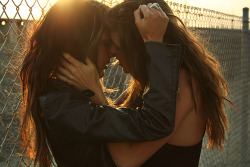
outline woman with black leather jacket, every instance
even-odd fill
[[[208,54],[202,45],[187,29],[180,19],[174,15],[169,6],[162,0],[127,0],[108,11],[107,19],[107,23],[111,30],[111,36],[113,43],[111,50],[118,59],[124,71],[131,74],[133,78],[127,93],[120,106],[132,108],[147,106],[146,101],[148,93],[155,88],[159,89],[158,93],[149,94],[153,97],[151,100],[156,100],[160,103],[152,108],[159,109],[162,102],[167,96],[161,97],[166,93],[163,89],[167,88],[170,81],[164,81],[165,73],[170,69],[174,74],[176,68],[172,68],[169,64],[170,58],[167,64],[166,56],[170,55],[169,50],[176,53],[177,50],[171,49],[176,43],[185,46],[185,56],[179,70],[179,83],[176,90],[177,93],[174,131],[169,135],[160,140],[150,142],[134,143],[108,143],[107,145],[113,159],[118,166],[139,166],[141,165],[145,167],[159,166],[189,166],[191,167],[198,166],[202,143],[202,139],[206,130],[209,140],[208,147],[217,148],[222,150],[225,137],[225,133],[228,123],[224,109],[224,101],[228,91],[226,82],[220,72],[219,68],[219,64],[214,57]],[[88,79],[87,75],[78,75],[77,72],[86,70],[81,64],[67,57],[71,64],[65,64],[69,71],[76,71],[64,75],[61,79],[77,87],[90,88],[94,90],[88,83]],[[150,73],[145,73],[146,64],[150,61],[144,57],[147,53],[150,55],[163,55],[161,56],[151,56],[151,64],[158,62],[158,64],[149,66],[157,69],[164,66],[164,71],[154,71],[157,76],[161,76],[163,80],[152,80],[151,76],[147,77]],[[166,18],[166,14],[169,19],[166,32],[163,36],[154,35],[154,39],[149,38],[155,31],[162,32],[160,27],[166,23],[161,18]],[[152,128],[156,134],[167,126],[162,118],[162,126],[159,126],[160,129]],[[147,42],[149,40],[158,41],[172,44],[168,44],[152,42]],[[149,91],[143,96],[149,85],[150,87]],[[150,119],[153,120],[161,120],[161,117]],[[137,120],[139,125],[146,125]],[[157,2],[158,4],[152,4],[148,2]],[[163,52],[164,47],[168,48]],[[83,78],[87,79],[82,83]],[[150,125],[146,128],[151,129]],[[145,46],[143,42],[146,42],[146,48]],[[152,121],[146,121],[150,124]],[[148,120],[147,116],[144,120]],[[142,5],[149,3],[148,5]]]
[[[178,84],[178,79],[179,69],[183,55],[183,48],[179,45],[172,45],[146,42],[145,45],[149,54],[145,56],[147,60],[147,72],[150,82],[149,90],[145,94],[143,98],[144,103],[143,107],[137,109],[121,108],[116,109],[106,105],[105,98],[102,91],[100,94],[101,88],[93,89],[95,95],[89,98],[91,91],[80,91],[67,84],[56,79],[55,73],[62,58],[62,54],[65,52],[69,53],[77,59],[85,63],[86,54],[93,56],[92,59],[98,66],[98,60],[94,60],[96,48],[104,50],[106,45],[102,46],[102,41],[96,41],[102,28],[102,15],[107,9],[107,7],[97,2],[91,1],[58,1],[50,10],[46,15],[31,38],[29,47],[26,53],[24,61],[21,70],[21,79],[23,84],[24,104],[24,109],[21,115],[22,124],[21,139],[22,145],[27,155],[32,158],[35,158],[35,164],[39,164],[39,166],[51,166],[52,158],[50,151],[51,151],[58,166],[115,166],[106,147],[106,142],[122,142],[149,141],[163,138],[172,132],[174,127],[176,96]],[[168,18],[157,16],[166,23],[161,25],[163,35],[167,26]],[[93,73],[86,73],[85,77],[89,76],[95,79],[97,78],[96,70],[92,70]],[[104,105],[100,106],[96,105],[91,101],[95,101]],[[100,75],[103,69],[98,69]],[[69,55],[64,58],[70,60]],[[87,61],[90,68],[91,66],[88,60]]]

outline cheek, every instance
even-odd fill
[[[105,47],[99,47],[98,55],[97,62],[99,66],[105,63],[106,63],[107,60],[109,60],[110,49],[109,49]]]
[[[99,47],[99,55],[102,55],[102,57],[108,57],[109,53],[110,53],[110,49],[106,47]]]
[[[110,53],[110,48],[108,48],[104,47],[103,50],[103,56],[104,54],[106,58],[108,58]]]
[[[98,52],[97,63],[98,67],[100,67],[102,62],[103,62],[103,53],[101,48],[99,48]]]
[[[122,54],[118,54],[117,58],[124,63],[127,64],[128,62],[127,58]]]

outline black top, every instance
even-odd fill
[[[58,80],[50,80],[46,88],[39,98],[40,106],[43,113],[44,125],[46,133],[52,152],[59,167],[83,167],[112,167],[114,164],[106,148],[105,143],[110,142],[122,142],[147,141],[159,139],[167,136],[172,132],[174,127],[176,100],[176,95],[178,86],[180,65],[183,57],[184,48],[179,45],[173,45],[161,43],[151,42],[146,44],[146,46],[149,56],[147,62],[147,71],[150,81],[150,88],[143,98],[144,102],[143,108],[134,109],[124,108],[120,108],[116,109],[109,106],[98,106],[91,102],[89,97],[83,93],[79,92],[72,87]]]
[[[166,144],[157,152],[140,167],[198,167],[199,163],[200,154],[202,145],[202,141],[201,140],[198,144],[191,146],[177,146],[169,144]]]
[[[56,163],[58,167],[114,167],[116,166],[113,161],[106,147],[106,144],[102,143],[94,142],[78,142],[68,139],[63,138],[57,135],[52,133],[47,128],[46,130],[49,142],[52,147],[52,152]]]

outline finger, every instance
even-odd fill
[[[68,61],[73,65],[75,66],[76,65],[80,63],[82,63],[76,59],[69,54],[67,53],[63,53],[64,58]]]
[[[58,73],[56,74],[57,78],[66,83],[75,87],[75,88],[80,90],[84,88],[82,88],[78,87],[77,84],[70,79],[65,76]]]
[[[160,7],[161,11],[160,9],[161,15],[164,20],[163,22],[168,24],[169,22],[169,18],[165,12],[163,11],[162,10]]]
[[[161,11],[159,9],[151,8],[150,7],[151,12],[155,14],[157,16],[162,16]]]
[[[149,9],[152,5],[152,3],[148,3],[147,7],[148,6]]]
[[[71,64],[66,60],[61,60],[61,66],[65,69],[69,71],[71,75],[73,75],[77,73],[79,68],[79,64],[74,66],[75,65]],[[86,65],[83,64],[83,63],[80,63],[84,65],[83,67],[84,69]]]
[[[86,64],[91,67],[96,68],[95,64],[87,57],[86,60]]]
[[[153,4],[152,3],[148,3],[148,5],[147,5],[149,9],[150,9],[150,8]]]
[[[136,23],[138,22],[142,19],[140,14],[141,8],[141,4],[138,9],[134,11],[135,24]]]
[[[73,77],[70,71],[60,66],[57,68],[57,69],[59,73],[67,77],[68,78],[72,79]]]
[[[154,8],[150,8],[153,4],[152,3],[148,3],[147,7],[148,5],[148,7],[151,11],[152,12],[157,15],[160,15],[161,17],[161,14],[159,10]]]
[[[61,64],[64,68],[68,69],[72,68],[72,64],[71,64],[65,59],[61,59]]]
[[[142,14],[143,12],[144,18],[148,17],[153,14],[149,8],[145,5],[143,5],[142,4],[141,9]]]
[[[164,11],[163,11],[161,7],[160,6],[159,11],[161,15],[162,16],[167,17],[168,19],[168,17]]]
[[[72,81],[70,79],[63,75],[59,73],[56,73],[57,78],[64,82],[65,82],[71,85],[72,83]]]

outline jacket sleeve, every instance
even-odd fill
[[[147,70],[150,81],[150,89],[143,95],[144,107],[136,109],[122,108],[118,108],[116,109],[109,106],[99,106],[92,103],[88,97],[78,92],[66,91],[50,91],[41,95],[39,99],[41,109],[43,113],[44,122],[47,129],[51,134],[60,136],[68,140],[87,142],[85,141],[108,142],[144,141],[149,141],[159,139],[167,136],[173,131],[175,118],[176,102],[176,96],[178,85],[180,65],[183,57],[183,48],[179,45],[172,45],[163,43],[151,42],[145,43],[149,58],[147,62]]]

